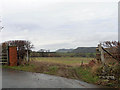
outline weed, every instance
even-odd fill
[[[58,69],[58,66],[50,66],[48,70],[49,70],[49,73],[53,74],[57,74],[56,73]]]

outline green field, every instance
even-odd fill
[[[55,63],[59,64],[72,65],[80,65],[83,61],[84,64],[89,63],[90,60],[94,60],[94,58],[90,58],[76,57],[36,57],[38,58],[34,57],[36,58],[31,58],[31,60],[41,62]]]

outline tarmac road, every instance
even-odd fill
[[[2,69],[2,87],[5,88],[99,88],[99,87],[95,85],[89,84],[85,82],[72,79],[69,79],[61,77],[50,75],[37,73],[27,72],[19,71],[4,69]]]

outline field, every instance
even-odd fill
[[[88,62],[95,59],[94,58],[90,58],[76,57],[36,57],[29,59],[34,61],[41,62],[52,63],[56,64],[54,63],[58,64],[71,65],[72,66],[81,65],[81,63],[88,64],[86,63],[90,63]]]

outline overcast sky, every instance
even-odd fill
[[[34,50],[38,50],[42,48],[53,50],[55,50],[61,48],[73,48],[80,47],[97,46],[98,43],[103,41],[110,40],[117,40],[118,38],[118,5],[117,0],[115,1],[117,2],[108,2],[105,0],[103,0],[107,2],[88,2],[85,0],[86,2],[81,2],[77,0],[65,0],[67,1],[59,0],[2,0],[2,6],[0,6],[0,13],[2,17],[2,24],[4,28],[1,33],[0,31],[0,36],[2,36],[2,38],[0,38],[0,42],[2,42],[10,40],[29,40],[33,43],[35,47]],[[108,0],[111,1],[113,0]]]

